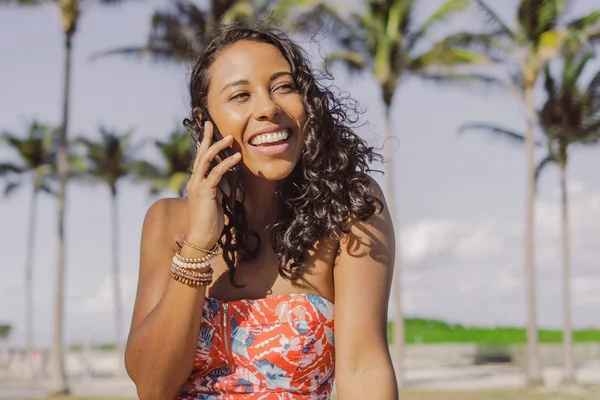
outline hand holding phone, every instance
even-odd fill
[[[224,177],[225,185],[220,181],[220,188],[222,193],[230,199],[228,203],[232,212],[234,211],[236,199],[237,190],[239,182],[239,177],[241,170],[238,164],[234,165],[225,173]],[[205,125],[208,120],[212,125],[213,133],[211,145],[222,140],[223,136],[207,110],[202,115],[200,126],[201,130],[198,134],[199,136],[194,140],[198,143],[203,142]],[[220,150],[216,157],[211,161],[210,165],[209,172],[224,160],[232,156],[234,153],[233,148],[227,147]]]
[[[195,243],[202,243],[213,244],[220,239],[224,228],[224,215],[231,215],[234,208],[238,174],[232,171],[241,159],[241,153],[235,153],[229,149],[233,142],[233,138],[229,136],[218,141],[214,140],[214,129],[211,124],[207,124],[206,131],[197,132],[202,136],[202,141],[197,143],[197,151],[190,179],[187,184],[188,214],[188,225],[190,229],[185,236]],[[233,190],[223,191],[226,179]],[[231,156],[224,158],[225,154],[232,154]],[[215,162],[219,158],[219,162]]]

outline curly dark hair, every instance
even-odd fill
[[[231,24],[218,26],[212,33],[211,40],[193,68],[190,81],[191,108],[206,109],[209,82],[208,69],[222,51],[232,44],[242,40],[266,43],[276,46],[290,65],[294,82],[306,108],[307,120],[304,127],[305,137],[304,148],[300,160],[290,175],[279,184],[275,193],[277,208],[276,222],[270,226],[272,248],[278,255],[278,268],[281,276],[292,281],[302,280],[307,268],[306,254],[320,238],[328,236],[338,240],[350,230],[350,220],[366,220],[383,209],[383,203],[372,192],[372,181],[368,174],[371,170],[368,165],[375,160],[381,161],[382,157],[353,131],[352,127],[358,122],[359,111],[356,103],[347,96],[336,96],[329,87],[322,85],[314,75],[305,51],[280,31],[259,25]],[[242,178],[239,188],[242,200],[237,202],[233,212],[229,208],[227,195],[223,199],[223,208],[229,220],[224,228],[221,241],[232,284],[239,287],[235,282],[235,267],[236,254],[242,259],[251,259],[256,257],[260,242],[258,235],[247,227],[243,202],[245,192]],[[192,118],[184,120],[184,124],[196,136],[202,136],[202,129],[197,123],[192,112]],[[255,245],[250,245],[249,237],[255,237]]]

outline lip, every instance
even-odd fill
[[[251,146],[250,144],[250,151],[258,153],[264,156],[275,156],[283,153],[290,147],[290,143],[286,141],[286,142],[278,145],[274,145],[265,147]]]
[[[256,136],[263,134],[278,132],[279,132],[283,130],[287,130],[289,135],[289,137],[288,138],[292,136],[293,131],[291,127],[292,126],[284,125],[273,125],[256,131],[251,134],[247,139],[247,143],[250,144],[251,139]],[[273,146],[276,147],[278,146]]]

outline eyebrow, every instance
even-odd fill
[[[222,88],[221,93],[227,89],[231,87],[245,85],[249,85],[249,81],[245,79],[239,79],[241,80],[236,80],[228,83]],[[280,77],[285,75],[292,76],[291,72],[287,71],[279,71],[281,72],[276,72],[271,75],[269,79],[270,82]]]

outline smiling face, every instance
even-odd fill
[[[207,103],[212,118],[223,136],[232,135],[234,139],[234,149],[241,152],[244,172],[273,181],[278,181],[287,177],[298,163],[303,149],[304,137],[303,127],[306,120],[306,111],[300,94],[296,89],[289,64],[283,56],[278,48],[270,44],[248,41],[238,41],[221,52],[217,57],[208,70],[209,81]]]

